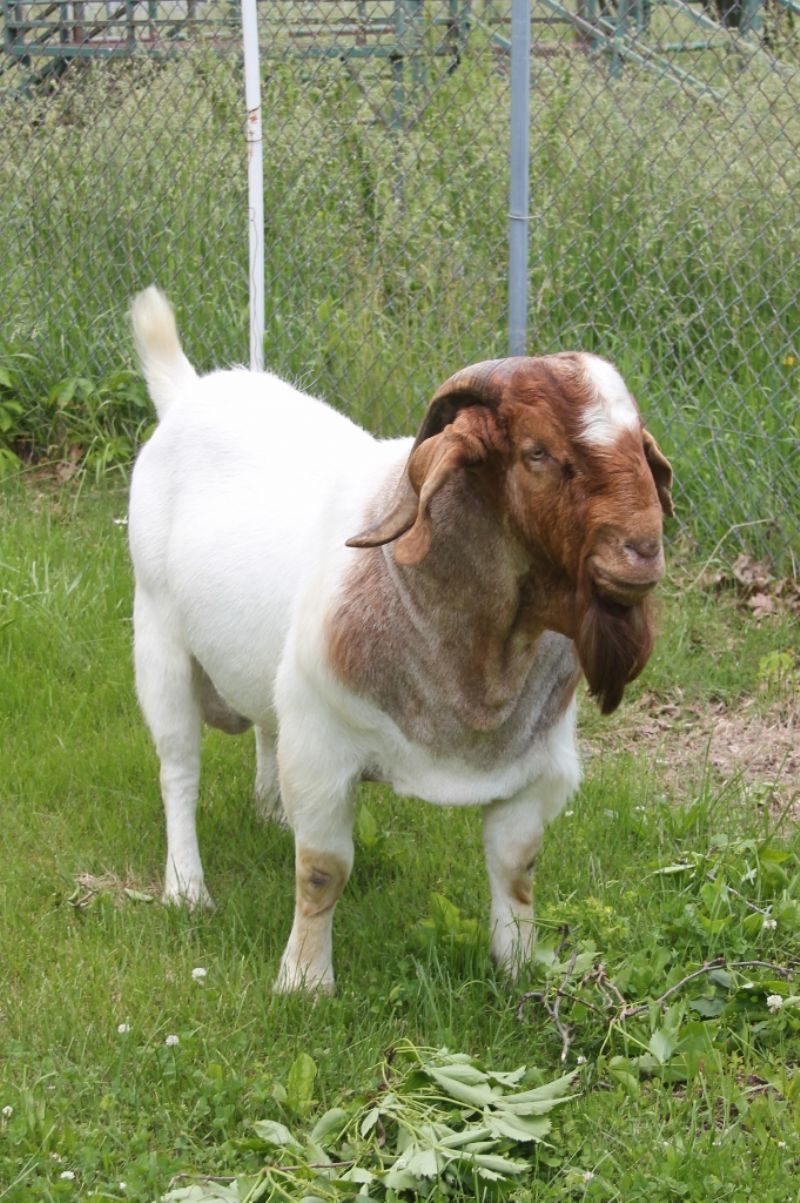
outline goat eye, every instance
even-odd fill
[[[535,462],[540,462],[547,458],[547,450],[541,445],[538,444],[527,447],[524,453],[526,461]]]

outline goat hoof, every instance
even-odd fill
[[[532,949],[528,947],[522,948],[512,946],[511,948],[491,949],[491,959],[497,970],[507,978],[510,983],[514,984],[530,965],[532,958]]]
[[[275,793],[262,794],[256,790],[255,797],[255,808],[257,816],[264,823],[273,823],[282,829],[289,829],[290,825],[279,795]]]
[[[166,905],[181,906],[193,911],[205,910],[210,911],[216,909],[214,902],[202,881],[194,881],[176,885],[166,885],[161,901]]]
[[[278,976],[273,986],[273,993],[280,994],[303,992],[317,997],[326,995],[330,996],[335,993],[335,983],[332,973],[314,976],[303,970],[298,966],[288,966],[281,964]]]

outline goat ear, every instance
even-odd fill
[[[674,516],[674,508],[671,491],[673,479],[673,471],[670,463],[664,456],[652,435],[645,428],[643,436],[645,455],[656,485],[657,492],[662,510],[666,516]]]
[[[395,503],[391,509],[383,518],[360,534],[346,540],[346,546],[357,548],[370,548],[380,546],[393,541],[398,538],[414,524],[419,507],[419,499],[411,484],[408,475],[404,472],[397,490]]]
[[[428,554],[433,536],[430,507],[433,498],[456,471],[485,460],[488,450],[486,442],[470,430],[466,413],[460,413],[453,424],[440,433],[428,438],[413,449],[398,490],[398,495],[392,508],[380,521],[361,534],[347,540],[346,546],[364,548],[377,546],[397,540],[394,555],[397,563],[404,566],[415,566]]]

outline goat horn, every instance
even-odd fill
[[[512,357],[503,359],[484,361],[461,369],[441,385],[432,398],[414,443],[414,449],[427,439],[440,432],[452,422],[459,410],[472,405],[479,405],[495,409],[507,394],[507,390],[516,369],[528,362],[526,357]]]
[[[366,530],[346,541],[346,546],[360,548],[378,546],[395,540],[408,531],[418,519],[421,499],[409,476],[409,465],[414,452],[427,440],[441,433],[455,418],[460,410],[477,404],[495,410],[504,397],[515,368],[528,361],[522,358],[510,358],[483,362],[463,368],[448,379],[436,392],[429,405],[411,450],[405,471],[399,483],[393,506],[388,513]]]

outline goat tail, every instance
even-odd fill
[[[131,314],[135,344],[149,392],[159,418],[163,418],[170,405],[197,381],[197,375],[182,349],[172,308],[166,297],[156,286],[152,285],[135,296],[132,304]]]

